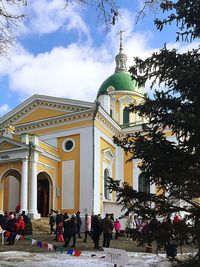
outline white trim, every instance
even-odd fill
[[[138,166],[139,161],[138,159],[134,159],[133,162],[133,169],[134,167],[133,172],[133,189],[138,191],[139,187],[138,180],[138,178],[140,174],[140,170]]]
[[[52,145],[47,143],[40,139],[39,140],[39,145],[40,147],[40,143],[41,143],[47,146],[48,147],[52,148],[53,149],[57,150],[58,153],[58,148],[57,148]]]
[[[104,174],[106,169],[108,170],[108,174],[111,178],[112,176],[112,162],[110,162],[110,164],[105,163],[107,162],[103,162],[102,171],[103,176],[102,177],[102,183],[103,189],[102,187],[102,192],[103,202],[104,200],[111,201],[112,201],[112,193],[108,192],[108,198],[105,198],[105,194],[104,187],[105,186],[104,181],[105,177]]]
[[[45,167],[45,169],[45,170],[43,170],[38,172],[37,175],[41,172],[46,172],[49,176],[50,177],[51,177],[52,183],[54,187],[56,185],[56,181],[55,176],[56,168],[50,165],[43,163],[39,161],[36,163]],[[52,178],[47,169],[46,168],[52,169],[54,173]]]
[[[111,162],[112,163],[115,158],[113,153],[112,153],[111,149],[105,149],[102,151],[103,155],[103,160],[107,160]]]
[[[119,94],[128,95],[139,96],[143,98],[144,98],[144,94],[142,94],[136,91],[132,91],[120,90],[115,91],[117,90],[114,91],[109,94],[112,95],[121,95]]]
[[[124,163],[125,165],[124,160],[124,151],[121,147],[117,146],[116,147],[116,163],[115,165],[116,169],[115,174],[116,172],[116,180],[120,180],[120,184],[122,184],[124,181]]]
[[[37,163],[46,167],[49,168],[53,169],[55,172],[56,168],[48,164],[38,161]]]
[[[11,170],[17,171],[20,175],[21,177],[22,175],[22,173],[17,169],[10,166],[9,165],[8,169],[3,172],[0,176],[0,183],[2,183],[2,179],[6,172],[7,172]],[[0,185],[0,187],[1,187],[1,186]]]
[[[56,161],[59,162],[61,161],[60,157],[59,157],[48,151],[44,151],[41,147],[41,149],[39,148],[34,149],[39,152],[40,152],[40,154],[51,159]]]

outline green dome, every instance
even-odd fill
[[[118,71],[120,72],[116,72],[105,80],[100,87],[99,91],[98,92],[97,97],[100,95],[104,94],[108,94],[107,89],[111,86],[113,87],[115,91],[126,91],[137,92],[141,94],[144,94],[143,88],[138,88],[138,86],[135,80],[132,79],[130,74],[128,72],[122,71]]]

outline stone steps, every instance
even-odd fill
[[[49,222],[49,218],[40,218],[42,219],[32,220],[31,219],[32,230],[32,234],[35,235],[47,235],[45,234],[49,235],[50,231]]]

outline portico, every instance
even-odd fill
[[[0,213],[7,211],[15,211],[15,207],[20,203],[20,212],[24,211],[31,218],[35,219],[39,219],[41,215],[38,211],[38,173],[42,170],[47,176],[50,181],[51,189],[51,193],[48,192],[49,197],[48,200],[52,202],[47,205],[53,207],[53,192],[52,188],[55,188],[54,184],[51,180],[51,175],[46,172],[45,166],[41,167],[39,163],[39,156],[42,152],[42,150],[38,145],[38,140],[37,136],[29,136],[29,138],[23,136],[22,141],[17,141],[12,138],[12,135],[5,135],[0,139],[0,144],[2,149],[0,155],[1,160],[0,161]],[[47,215],[47,212],[44,214]]]

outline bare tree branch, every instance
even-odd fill
[[[0,54],[6,54],[10,46],[14,44],[15,38],[15,33],[18,26],[21,20],[25,17],[24,14],[21,14],[19,9],[27,4],[27,0],[0,0]]]
[[[97,11],[97,20],[102,22],[105,24],[105,28],[108,30],[111,26],[112,25],[114,25],[117,18],[119,14],[118,7],[116,3],[116,0],[66,0],[66,8],[70,2],[70,4],[78,3],[80,5],[85,6],[89,6]]]

